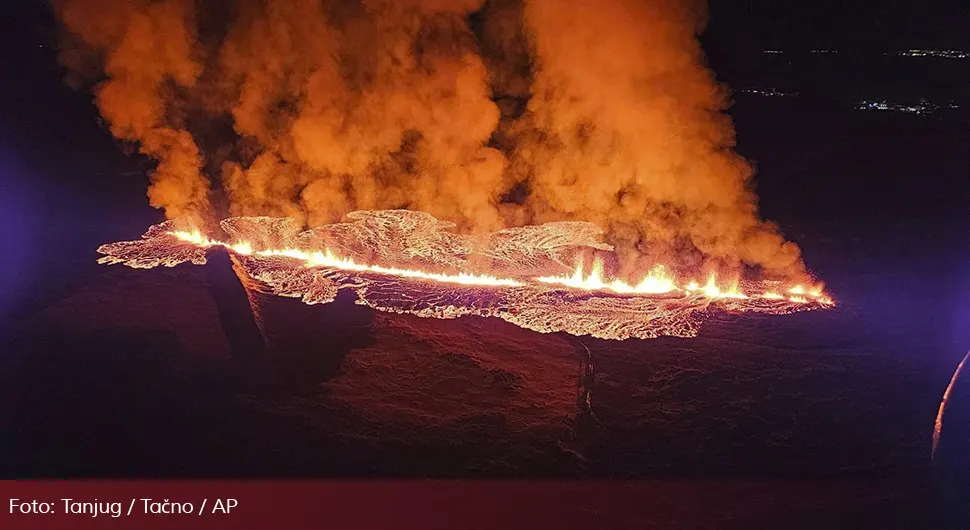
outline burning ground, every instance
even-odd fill
[[[557,332],[611,339],[652,338],[663,335],[693,337],[704,315],[714,310],[781,314],[832,306],[832,301],[818,287],[734,280],[729,287],[721,287],[713,273],[703,285],[694,280],[682,282],[657,265],[638,283],[604,279],[604,257],[590,255],[607,253],[613,249],[599,241],[599,229],[587,223],[555,223],[501,231],[480,236],[461,236],[448,231],[453,226],[421,212],[389,211],[353,212],[347,222],[302,231],[293,219],[255,218],[231,218],[220,223],[230,242],[216,241],[195,231],[180,230],[176,220],[153,226],[140,240],[102,245],[100,263],[122,263],[134,268],[170,267],[186,262],[204,265],[206,249],[219,245],[230,249],[243,283],[279,296],[298,298],[308,304],[331,303],[342,288],[355,291],[359,303],[382,311],[445,319],[471,315],[500,318],[524,328],[545,333]],[[592,260],[592,268],[584,273],[584,261]]]

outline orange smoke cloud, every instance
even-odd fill
[[[133,2],[122,0],[66,0],[56,4],[61,20],[74,39],[68,46],[84,45],[103,63],[103,77],[94,88],[97,103],[113,134],[120,139],[138,142],[142,152],[159,160],[148,193],[152,206],[163,208],[168,217],[196,215],[206,209],[208,184],[200,172],[200,155],[192,136],[186,131],[172,126],[169,115],[170,92],[193,89],[203,67],[194,57],[195,43],[192,3],[187,0],[168,0],[157,2]],[[75,67],[83,56],[73,47],[61,56],[68,67]]]
[[[566,4],[552,0],[238,0],[213,17],[212,4],[187,0],[59,0],[55,6],[69,37],[61,60],[77,75],[96,57],[101,77],[94,89],[97,103],[116,137],[138,142],[144,152],[159,160],[148,197],[171,218],[211,208],[201,167],[209,168],[214,188],[227,195],[229,214],[287,216],[309,224],[333,222],[352,210],[398,208],[426,211],[469,232],[554,220],[581,220],[600,224],[628,269],[662,258],[668,263],[690,267],[757,265],[772,273],[803,274],[798,248],[758,216],[750,166],[734,152],[733,125],[723,112],[728,98],[706,67],[696,35],[702,30],[704,8],[686,0],[577,0]],[[225,148],[208,150],[214,122],[232,122],[232,136],[218,140]]]
[[[576,0],[565,10],[557,0],[527,0],[525,10],[525,29],[536,51],[532,93],[525,116],[518,122],[513,159],[520,178],[528,179],[532,192],[525,205],[538,220],[567,218],[587,220],[608,228],[619,251],[638,255],[670,251],[687,242],[709,259],[757,264],[770,269],[788,269],[799,264],[799,250],[757,217],[756,199],[749,186],[752,168],[733,151],[734,133],[729,119],[721,112],[726,106],[726,95],[703,65],[703,54],[696,37],[703,25],[702,12],[689,2],[666,0],[645,1],[629,0]]]

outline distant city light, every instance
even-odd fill
[[[733,90],[737,92],[772,97],[793,97],[798,95],[798,92],[788,92],[780,91],[774,88],[743,88]]]
[[[965,59],[970,57],[970,53],[960,50],[930,50],[912,49],[903,51],[891,53],[887,53],[887,55],[897,55],[907,57],[935,57],[959,59]]]
[[[902,51],[888,52],[883,55],[893,55],[907,57],[935,57],[959,59],[965,59],[970,58],[970,52],[955,49],[943,50],[933,50],[911,49]],[[813,54],[837,54],[841,51],[833,49],[813,49],[808,51]],[[781,54],[786,53],[782,50],[776,49],[764,49],[763,54]]]
[[[854,108],[858,110],[873,111],[884,111],[908,113],[921,115],[924,114],[931,114],[941,109],[941,106],[927,102],[921,102],[917,104],[904,104],[881,100],[865,100],[856,104]],[[951,102],[942,107],[942,108],[951,109],[959,108],[959,106]]]
[[[839,50],[821,49],[814,49],[809,51],[811,53],[834,54],[839,53]],[[762,53],[769,54],[781,54],[786,53],[782,50],[776,49],[765,49]]]

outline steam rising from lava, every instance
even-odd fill
[[[205,264],[207,248],[222,245],[231,251],[245,287],[281,296],[300,298],[308,304],[333,302],[341,288],[355,291],[359,303],[378,310],[447,319],[470,315],[500,318],[528,329],[543,332],[564,332],[610,339],[651,338],[661,335],[694,336],[703,316],[713,309],[781,314],[829,307],[833,303],[819,288],[763,282],[742,282],[722,287],[712,275],[703,286],[695,281],[683,282],[658,267],[634,285],[611,279],[598,258],[589,274],[583,271],[584,256],[610,250],[600,242],[597,227],[584,223],[562,222],[504,230],[475,236],[459,235],[448,230],[454,226],[425,213],[400,210],[352,212],[349,221],[302,231],[296,221],[286,218],[230,218],[221,223],[228,240],[216,241],[196,231],[184,231],[175,220],[153,226],[140,240],[102,245],[100,263],[122,263],[139,269],[188,263]]]
[[[53,0],[66,34],[61,56],[74,83],[92,83],[97,104],[116,137],[137,143],[142,152],[158,160],[149,191],[150,201],[170,217],[287,216],[312,227],[337,221],[353,210],[396,208],[426,211],[470,234],[554,221],[587,221],[603,226],[627,276],[648,270],[655,264],[724,270],[752,264],[777,277],[805,277],[799,249],[758,216],[750,166],[733,151],[735,133],[724,111],[729,97],[707,68],[696,35],[703,29],[705,6],[690,0],[348,0],[249,0],[209,2],[186,0]]]

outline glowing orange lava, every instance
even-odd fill
[[[574,272],[571,276],[547,276],[535,278],[539,282],[554,285],[560,285],[575,289],[594,291],[608,291],[620,294],[663,294],[677,290],[675,282],[667,273],[666,268],[662,265],[656,265],[637,285],[632,285],[618,278],[608,282],[604,278],[604,268],[602,260],[597,257],[589,274],[584,274],[582,261],[578,263]]]
[[[414,269],[362,264],[348,258],[336,256],[331,250],[313,251],[289,248],[255,250],[249,242],[227,243],[211,239],[196,231],[176,231],[168,232],[181,240],[202,247],[223,246],[240,255],[270,257],[279,256],[301,261],[304,266],[330,268],[348,271],[367,272],[404,278],[477,286],[518,287],[528,283],[514,279],[463,272],[455,274],[436,273]],[[750,296],[740,291],[736,282],[727,290],[720,289],[715,275],[711,273],[704,287],[692,282],[681,288],[669,274],[665,265],[656,265],[640,282],[632,285],[621,279],[605,280],[604,275],[604,265],[602,259],[596,258],[588,275],[584,273],[582,261],[578,261],[574,273],[569,276],[544,276],[531,278],[535,282],[551,285],[558,285],[578,290],[608,292],[626,295],[654,295],[678,292],[688,295],[697,295],[717,299],[747,299],[753,297],[773,300],[784,299],[783,295],[768,291]],[[799,303],[810,303],[808,296],[822,304],[832,305],[831,299],[822,295],[820,289],[814,289],[809,293],[801,284],[789,289],[789,301]]]
[[[230,244],[209,239],[198,232],[172,231],[171,234],[182,240],[202,247],[223,246],[241,255],[252,255],[266,257],[281,256],[301,261],[306,266],[338,269],[348,271],[366,272],[406,278],[467,285],[516,287],[524,284],[515,280],[487,275],[472,274],[468,273],[448,274],[428,272],[422,270],[361,264],[349,258],[336,257],[329,249],[321,251],[310,251],[293,248],[254,250],[251,244],[247,242]]]
[[[669,335],[689,337],[695,335],[704,315],[711,310],[780,314],[831,307],[833,303],[820,287],[734,279],[722,282],[712,273],[704,283],[679,280],[668,267],[658,264],[636,281],[608,277],[603,259],[597,257],[586,271],[582,257],[586,251],[607,251],[611,248],[598,241],[599,229],[585,223],[558,223],[503,230],[494,234],[467,236],[449,232],[450,226],[420,212],[396,210],[352,213],[346,222],[303,231],[292,220],[271,218],[233,218],[222,221],[227,240],[213,239],[196,230],[177,229],[174,220],[154,226],[139,240],[102,245],[100,264],[120,263],[136,268],[206,263],[206,250],[218,246],[228,248],[247,277],[261,284],[268,293],[299,298],[309,304],[332,302],[341,288],[356,291],[359,303],[380,310],[437,318],[454,318],[465,315],[496,317],[539,332],[561,332],[618,340]]]

